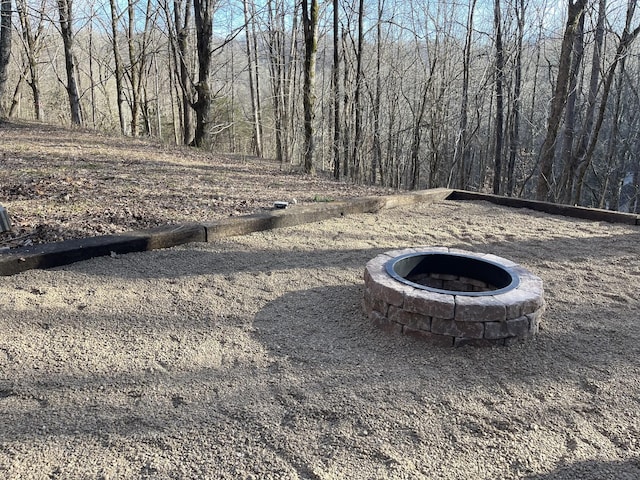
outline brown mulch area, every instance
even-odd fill
[[[107,135],[86,129],[70,129],[37,123],[15,122],[0,122],[0,202],[9,212],[13,228],[11,232],[0,233],[0,249],[4,249],[76,238],[119,233],[170,224],[212,221],[230,216],[248,214],[271,209],[276,201],[304,203],[323,202],[362,196],[391,193],[386,189],[361,186],[334,181],[326,174],[310,175],[300,174],[298,168],[273,161],[238,155],[217,154],[189,148],[170,146],[151,139],[136,139]]]

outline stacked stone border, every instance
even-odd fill
[[[433,344],[445,347],[471,345],[478,346],[509,345],[531,337],[537,333],[544,308],[543,284],[541,279],[514,262],[491,254],[482,254],[444,247],[423,247],[388,251],[367,262],[364,273],[365,290],[362,306],[372,323],[389,332],[413,336]],[[519,283],[517,287],[506,292],[483,296],[473,296],[458,294],[439,293],[410,286],[391,277],[386,269],[387,262],[401,255],[432,252],[461,254],[497,264],[519,277]]]
[[[131,232],[120,235],[99,236],[13,249],[0,253],[0,276],[10,275],[31,269],[56,267],[101,256],[166,248],[192,242],[207,242],[226,237],[320,221],[350,214],[373,213],[384,209],[420,203],[430,203],[448,200],[487,201],[508,207],[527,208],[548,213],[591,220],[640,225],[640,215],[570,206],[442,188],[395,195],[359,198],[347,201],[295,206],[284,210],[275,210],[225,219],[214,222],[164,226],[149,230]]]

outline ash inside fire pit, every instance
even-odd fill
[[[509,345],[515,341],[531,337],[538,331],[540,319],[544,309],[542,280],[512,261],[490,254],[481,254],[439,247],[386,252],[368,262],[365,271],[364,308],[372,322],[386,330],[414,336],[442,346],[478,345]]]

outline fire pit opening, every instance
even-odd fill
[[[367,262],[364,274],[365,288],[363,303],[365,311],[374,324],[388,331],[409,335],[443,346],[473,345],[477,346],[508,345],[521,340],[530,338],[537,333],[544,308],[542,280],[521,266],[509,260],[490,254],[475,253],[443,247],[413,248],[386,252]]]
[[[436,292],[475,296],[492,295],[505,292],[517,287],[519,283],[519,277],[508,268],[491,261],[458,253],[423,252],[425,253],[409,253],[389,260],[386,264],[386,270],[392,277],[401,282],[417,288]]]

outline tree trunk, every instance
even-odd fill
[[[289,126],[289,112],[287,96],[290,86],[288,73],[285,40],[285,17],[284,8],[280,0],[268,0],[267,5],[268,23],[267,42],[271,83],[273,107],[276,159],[282,165],[289,162],[289,146],[287,141]]]
[[[173,0],[173,6],[174,22],[176,34],[176,75],[180,84],[181,98],[182,128],[182,143],[188,145],[192,143],[193,124],[192,121],[192,82],[187,63],[189,56],[189,31],[191,19],[191,0]],[[182,13],[184,10],[184,17]]]
[[[318,18],[319,8],[317,0],[302,0],[302,14],[304,37],[305,50],[304,65],[303,106],[304,112],[304,171],[307,173],[314,173],[314,163],[315,146],[314,139],[314,113],[316,96],[315,89],[315,75],[318,34]]]
[[[631,213],[640,213],[640,162],[635,162],[635,164],[633,172],[632,183],[634,194],[630,204],[629,211]]]
[[[558,191],[558,200],[565,202],[570,198],[570,184],[572,172],[575,168],[572,161],[574,153],[574,145],[576,122],[576,105],[578,97],[578,83],[580,68],[584,54],[584,31],[585,15],[581,15],[579,22],[575,32],[573,50],[574,52],[570,70],[568,97],[565,109],[564,129],[562,151],[562,158],[564,162],[560,179]]]
[[[256,29],[256,13],[255,2],[251,2],[251,20],[252,40],[253,62],[255,73],[255,89],[256,99],[255,97],[257,113],[256,118],[258,135],[260,140],[257,143],[256,152],[259,157],[264,157],[264,133],[263,128],[262,105],[261,82],[261,78],[259,65],[258,46],[258,39]]]
[[[536,194],[537,200],[550,200],[551,190],[553,183],[553,166],[555,154],[556,141],[567,96],[572,53],[574,41],[574,36],[585,8],[586,0],[568,0],[568,14],[561,46],[558,70],[555,87],[551,103],[547,124],[547,130],[540,154],[540,166]]]
[[[382,62],[382,17],[384,9],[384,0],[378,0],[378,9],[376,29],[376,57],[375,90],[373,102],[373,114],[374,118],[373,135],[373,151],[370,181],[372,185],[377,183],[377,175],[378,171],[381,185],[384,179],[382,164],[381,125],[381,106],[382,82],[381,78]]]
[[[3,107],[2,107],[5,94],[8,77],[8,66],[11,52],[12,16],[12,8],[11,0],[0,0],[0,116],[4,115]]]
[[[640,25],[631,31],[631,24],[635,11],[635,1],[628,3],[627,15],[625,27],[623,32],[613,60],[610,66],[602,88],[602,95],[598,115],[589,144],[584,156],[579,165],[576,182],[576,188],[575,193],[576,203],[580,203],[583,189],[586,172],[591,164],[603,122],[606,110],[608,98],[611,89],[618,63],[625,58],[631,45],[640,32]]]
[[[595,33],[594,43],[591,66],[591,71],[585,119],[577,145],[573,152],[568,162],[565,174],[566,178],[564,179],[565,197],[562,199],[567,203],[571,202],[575,204],[579,203],[580,199],[575,197],[577,174],[580,159],[584,158],[588,147],[589,140],[593,127],[595,119],[596,103],[600,80],[600,76],[602,52],[604,42],[606,11],[606,0],[599,0],[597,27]]]
[[[167,56],[169,64],[169,84],[172,119],[174,139],[174,143],[177,145],[181,143],[182,135],[180,126],[181,122],[180,117],[180,108],[176,105],[182,97],[176,86],[176,77],[178,73],[177,60],[175,55],[175,51],[170,41],[167,45]]]
[[[77,84],[75,63],[73,55],[73,31],[72,0],[57,0],[60,25],[60,29],[63,41],[67,82],[66,88],[70,107],[71,120],[74,125],[81,125],[82,121],[80,101]]]
[[[128,36],[127,40],[129,60],[129,67],[128,72],[131,86],[130,97],[131,123],[131,132],[132,136],[138,136],[141,132],[141,127],[140,122],[141,118],[146,121],[143,103],[143,90],[148,77],[148,72],[146,71],[147,59],[147,50],[149,39],[149,29],[152,22],[153,12],[152,4],[151,0],[147,0],[144,12],[145,16],[144,18],[142,35],[140,35],[137,29],[141,22],[137,20],[136,14],[136,10],[140,10],[138,6],[139,0],[127,0],[128,27]]]
[[[94,74],[95,71],[94,66],[94,49],[93,45],[94,41],[94,36],[93,29],[95,13],[93,3],[90,7],[91,9],[89,23],[88,55],[89,59],[89,76],[90,88],[91,110],[91,124],[92,128],[96,129],[96,113],[97,109],[96,92],[96,84]]]
[[[36,120],[43,120],[43,113],[39,80],[40,74],[38,56],[41,46],[40,40],[44,27],[44,19],[46,4],[44,0],[41,3],[40,9],[38,12],[38,24],[35,32],[33,32],[27,7],[26,0],[16,0],[16,6],[21,27],[22,33],[24,50],[27,58],[29,78],[26,80],[31,89],[33,98],[34,112]]]
[[[496,34],[495,42],[496,46],[495,90],[496,94],[496,114],[495,137],[494,166],[493,193],[498,195],[501,189],[502,165],[502,156],[504,132],[503,130],[504,118],[503,84],[504,80],[504,56],[502,40],[502,33],[500,5],[500,0],[494,0],[494,26]]]
[[[623,57],[620,62],[620,73],[617,78],[615,88],[616,92],[613,111],[612,124],[607,141],[607,149],[605,157],[606,161],[606,167],[604,171],[604,182],[601,191],[598,208],[603,208],[609,203],[609,208],[617,210],[617,201],[615,202],[607,202],[608,198],[609,187],[613,184],[613,189],[619,191],[618,183],[620,175],[615,175],[613,172],[621,170],[620,166],[614,168],[617,150],[616,148],[619,141],[621,111],[622,103],[623,79],[627,59]]]
[[[162,117],[161,104],[160,100],[161,96],[159,75],[158,60],[156,53],[155,52],[153,57],[154,77],[154,88],[156,109],[155,113],[156,119],[156,135],[162,139],[163,128],[162,130]],[[172,90],[172,86],[170,84],[170,91]],[[172,76],[170,71],[170,76]]]
[[[516,2],[515,12],[518,28],[518,34],[516,47],[514,72],[513,101],[511,112],[509,135],[509,159],[507,169],[507,188],[506,195],[513,196],[515,188],[515,169],[516,161],[520,148],[520,126],[521,104],[522,66],[522,56],[525,21],[525,17],[526,5],[525,0],[520,0]]]
[[[118,24],[120,17],[117,11],[117,7],[116,0],[110,0],[112,37],[112,46],[114,58],[116,89],[116,95],[120,129],[122,134],[126,135],[127,129],[124,114],[124,104],[123,79],[124,75],[122,61],[119,49],[119,45]]]
[[[426,109],[429,87],[430,81],[423,89],[421,98],[419,102],[418,111],[414,113],[414,122],[412,128],[412,141],[410,151],[410,168],[409,189],[414,190],[419,188],[420,182],[421,165],[420,158],[420,150],[422,138],[422,125]]]
[[[359,0],[358,13],[358,31],[356,57],[356,73],[354,99],[355,122],[354,127],[354,136],[351,159],[352,171],[351,178],[360,184],[362,178],[361,151],[361,146],[363,133],[362,122],[362,111],[363,109],[361,97],[362,88],[364,83],[362,62],[363,58],[364,32],[364,0]]]
[[[454,150],[454,155],[451,176],[453,176],[454,170],[457,170],[457,176],[456,184],[458,188],[466,189],[467,185],[466,169],[469,162],[470,153],[468,143],[469,143],[468,124],[468,115],[471,51],[471,47],[473,32],[473,22],[476,4],[477,0],[472,0],[469,5],[463,54],[463,79],[460,106],[460,116],[459,127]]]
[[[212,30],[213,26],[213,13],[215,4],[213,0],[194,0],[194,17],[196,28],[198,63],[198,81],[196,85],[197,100],[193,105],[196,115],[196,128],[193,144],[198,147],[203,147],[207,143],[209,135],[209,127],[211,123],[211,107],[212,97],[209,82],[211,58],[212,53],[211,48],[213,34]]]
[[[127,0],[128,33],[127,38],[127,48],[129,59],[129,77],[131,85],[130,95],[131,129],[131,135],[135,137],[139,135],[139,126],[140,106],[139,91],[138,87],[140,80],[138,61],[135,50],[135,42],[136,34],[135,27],[136,23],[135,10],[137,0]]]
[[[249,87],[252,115],[255,146],[255,152],[258,157],[262,157],[262,140],[260,124],[259,105],[258,107],[259,92],[257,87],[258,67],[257,62],[254,67],[254,59],[252,33],[250,26],[254,24],[253,16],[250,16],[249,11],[248,0],[243,0],[243,9],[245,22],[246,46],[246,50],[249,79]]]
[[[339,0],[333,0],[333,62],[332,69],[333,103],[333,142],[332,146],[333,160],[333,175],[336,180],[340,178],[341,156],[341,112],[340,108],[341,102],[340,75],[340,44],[339,33]]]
[[[9,109],[8,117],[12,119],[15,115],[20,116],[21,98],[21,89],[26,77],[28,66],[25,66],[24,69],[17,82],[13,92],[11,105]]]
[[[344,178],[349,178],[349,156],[351,132],[350,130],[349,119],[352,117],[350,109],[350,101],[348,93],[349,79],[349,69],[346,62],[347,56],[346,39],[347,35],[344,26],[341,33],[342,50],[345,61],[345,65],[343,69],[342,82],[342,87],[343,94],[342,99],[343,113],[342,132],[341,130],[342,142],[342,146],[341,144],[343,162],[342,169]]]

